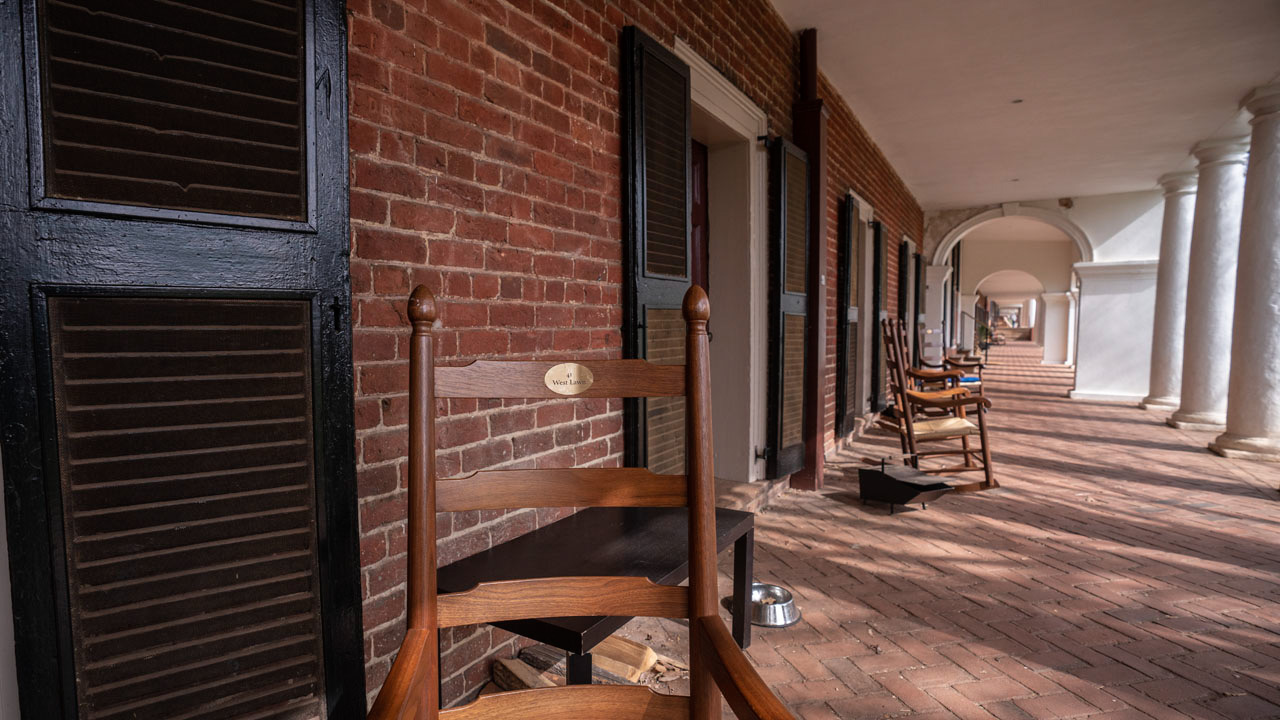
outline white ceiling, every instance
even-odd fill
[[[1237,104],[1251,88],[1280,77],[1280,1],[1266,0],[772,0],[792,29],[818,27],[819,64],[925,209],[955,208],[1021,200],[1104,194],[1154,188],[1157,176],[1189,165],[1188,149],[1201,139],[1247,130]]]

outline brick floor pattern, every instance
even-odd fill
[[[1222,459],[1204,449],[1212,434],[1175,430],[1162,423],[1167,414],[1134,406],[1069,400],[1071,370],[1040,365],[1038,348],[1023,342],[993,349],[986,377],[998,491],[946,497],[931,505],[890,515],[886,507],[858,502],[855,485],[839,477],[838,465],[856,466],[859,457],[897,451],[896,437],[873,432],[831,459],[837,466],[820,493],[788,491],[757,519],[756,579],[783,584],[796,594],[805,620],[789,629],[758,629],[748,655],[785,702],[804,719],[911,717],[936,718],[1277,718],[1280,706],[1280,465]]]

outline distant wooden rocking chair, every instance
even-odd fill
[[[924,357],[925,339],[924,327],[917,327],[917,345],[921,350],[919,357],[920,372],[949,373],[961,372],[954,384],[966,387],[976,393],[980,393],[982,385],[982,372],[985,366],[980,359],[967,359],[958,355],[944,355],[939,362],[931,362]],[[905,345],[905,332],[899,322],[899,333],[901,337],[901,342]]]
[[[951,383],[941,389],[928,391],[916,389],[920,381],[958,380],[962,370],[920,370],[911,368],[907,360],[905,337],[897,318],[889,318],[881,321],[890,387],[897,409],[895,420],[903,452],[909,464],[929,474],[947,474],[982,471],[985,477],[984,481],[953,485],[960,492],[984,490],[1000,486],[993,476],[986,424],[985,411],[991,407],[990,400],[966,387]],[[962,464],[937,468],[920,467],[920,458],[957,455],[963,458]],[[960,440],[961,449],[922,449],[923,444]],[[970,447],[973,436],[978,439],[978,448]]]
[[[695,286],[685,295],[683,313],[687,326],[685,366],[658,366],[642,360],[590,360],[581,364],[546,361],[477,361],[462,367],[434,367],[432,326],[438,314],[432,294],[420,285],[410,299],[409,314],[413,327],[410,353],[408,629],[399,653],[368,717],[372,720],[566,718],[570,720],[656,720],[660,718],[720,719],[722,695],[740,719],[795,720],[765,684],[732,639],[717,610],[713,461],[707,325],[710,307],[704,292]],[[658,585],[643,577],[566,577],[487,582],[463,592],[437,595],[435,512],[559,506],[670,507],[689,506],[689,587]],[[566,398],[685,396],[686,400],[688,475],[657,475],[643,468],[595,468],[481,471],[466,477],[436,480],[435,411],[437,398]],[[552,616],[647,616],[688,618],[690,626],[690,697],[657,694],[645,686],[575,685],[484,695],[464,707],[439,709],[438,628]]]

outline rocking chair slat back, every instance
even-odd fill
[[[439,596],[437,614],[439,627],[446,627],[544,617],[602,616],[688,617],[688,588],[656,584],[644,577],[619,576],[539,578],[485,582],[469,590]]]
[[[606,718],[610,720],[664,720],[689,717],[689,698],[684,696],[662,695],[642,686],[604,685],[576,685],[487,695],[466,706],[442,711],[440,717],[446,720],[544,720],[548,718]]]
[[[489,718],[607,718],[613,720],[686,717],[692,720],[718,720],[722,709],[717,677],[730,696],[750,712],[740,717],[770,720],[794,720],[735,647],[720,647],[724,638],[714,634],[709,642],[694,632],[690,650],[690,697],[657,696],[644,687],[574,686],[485,696],[462,708],[444,711],[439,709],[438,632],[440,627],[548,616],[659,616],[688,618],[691,628],[709,623],[724,630],[717,606],[713,462],[707,324],[710,308],[704,291],[695,286],[685,296],[683,312],[686,325],[686,366],[657,366],[641,360],[587,360],[580,363],[477,361],[466,366],[435,368],[431,327],[437,319],[435,299],[423,286],[415,289],[408,308],[413,327],[410,356],[408,630],[404,644],[368,718],[379,720],[419,720]],[[689,587],[658,585],[643,577],[575,577],[526,579],[483,583],[467,591],[437,596],[435,538],[436,511],[558,506],[689,506]],[[658,475],[641,468],[530,470],[494,470],[437,482],[435,456],[435,413],[437,398],[685,397],[688,475]]]
[[[586,360],[569,363],[550,361],[474,361],[468,365],[436,368],[436,398],[510,398],[551,399],[568,397],[609,398],[680,396],[685,394],[685,367],[677,365],[659,365],[638,359],[617,360]],[[587,374],[582,374],[580,368],[586,368]]]
[[[438,480],[437,485],[437,510],[443,512],[459,512],[473,510],[556,507],[684,507],[687,503],[687,483],[685,475],[658,475],[645,468],[568,468],[564,469],[528,469],[481,471],[468,476]]]

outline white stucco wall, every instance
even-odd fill
[[[1080,281],[1076,381],[1070,397],[1085,399],[1138,402],[1148,390],[1155,298],[1156,260],[1113,263],[1083,263],[1076,266]]]
[[[967,294],[975,293],[980,282],[996,272],[1007,270],[1018,270],[1033,276],[1046,292],[1062,292],[1069,289],[1073,264],[1079,260],[1075,255],[1075,247],[1070,241],[1050,242],[1022,242],[1014,240],[974,240],[961,243],[961,267],[960,292]]]
[[[1163,208],[1163,196],[1159,189],[1144,191],[1071,198],[1072,208],[1063,208],[1058,199],[1044,199],[1014,203],[1012,210],[1027,208],[1059,216],[1082,230],[1093,249],[1092,262],[1113,262],[1158,258]],[[925,216],[924,248],[927,257],[932,257],[939,245],[951,230],[973,216],[1003,207],[997,204],[978,207],[928,211]]]
[[[1062,213],[1085,232],[1094,250],[1093,262],[1117,262],[1156,259],[1159,254],[1161,227],[1163,219],[1163,196],[1160,190],[1147,191],[1088,197],[1074,198],[1074,207]]]

